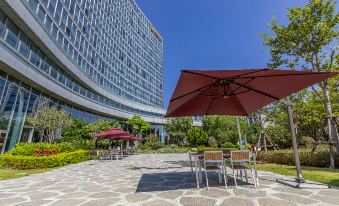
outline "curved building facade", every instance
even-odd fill
[[[41,0],[2,0],[0,4],[0,130],[0,143],[1,153],[5,152],[19,142],[31,141],[32,135],[32,130],[25,127],[25,118],[34,115],[41,107],[52,106],[62,108],[71,113],[72,117],[84,119],[87,123],[100,119],[126,119],[136,114],[152,124],[157,133],[163,137],[164,111],[163,106],[163,39],[138,7],[134,0]]]

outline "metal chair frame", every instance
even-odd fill
[[[237,150],[235,151],[231,151],[231,157],[230,162],[231,160],[231,166],[233,173],[234,182],[237,189],[237,183],[235,174],[235,170],[243,172],[242,171],[246,172],[245,173],[246,181],[248,183],[247,169],[251,171],[251,176],[253,180],[255,187],[257,187],[257,184],[254,172],[250,159],[251,155],[249,150]],[[239,165],[240,166],[239,168],[235,168],[235,165]],[[249,167],[248,169],[247,164],[248,162]]]
[[[222,172],[225,184],[226,190],[227,188],[227,173],[226,168],[224,164],[223,152],[221,151],[204,151],[204,161],[203,159],[204,165],[205,175],[206,179],[207,189],[209,189],[208,175],[207,174],[208,169],[206,165],[206,163],[217,163],[217,167],[220,168],[216,171],[218,171],[219,182],[221,182],[221,174]],[[210,169],[209,171],[211,171]]]

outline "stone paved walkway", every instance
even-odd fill
[[[139,155],[130,157],[117,161],[90,161],[75,165],[68,166],[43,173],[11,180],[0,181],[0,206],[15,205],[21,206],[36,205],[71,206],[80,205],[84,206],[119,205],[168,206],[180,205],[187,206],[224,206],[228,205],[261,206],[271,205],[275,206],[292,205],[339,205],[339,190],[332,189],[320,190],[299,190],[283,186],[275,182],[275,178],[282,176],[267,172],[260,172],[260,188],[254,189],[252,185],[243,183],[236,190],[231,179],[228,191],[218,182],[216,175],[211,176],[211,185],[210,190],[203,189],[196,189],[195,180],[187,166],[188,155],[168,154],[162,155]]]

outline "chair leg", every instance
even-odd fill
[[[227,180],[226,176],[228,176],[224,173],[226,173],[225,170],[224,164],[222,167],[223,171],[224,169],[223,175],[225,184],[225,188],[228,189],[227,186]]]
[[[219,183],[222,183],[221,170],[218,170],[218,175]]]
[[[246,183],[248,183],[248,177],[247,170],[243,171],[245,172]]]
[[[233,176],[236,189],[237,187],[237,183],[235,173],[233,168]],[[238,171],[237,170],[237,172],[238,172]]]
[[[208,177],[206,167],[205,168],[205,173],[206,181],[207,189],[209,189]]]

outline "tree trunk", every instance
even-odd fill
[[[332,123],[333,121],[332,116],[332,112],[330,100],[330,93],[328,87],[328,85],[326,81],[322,82],[324,83],[320,83],[321,88],[323,92],[325,108],[326,110],[326,115],[328,130],[328,138],[330,153],[330,168],[334,168],[335,167],[334,156],[333,144],[333,140],[338,141],[338,137],[336,135],[336,125]],[[339,152],[338,147],[339,145],[336,145],[337,152],[338,150]]]

